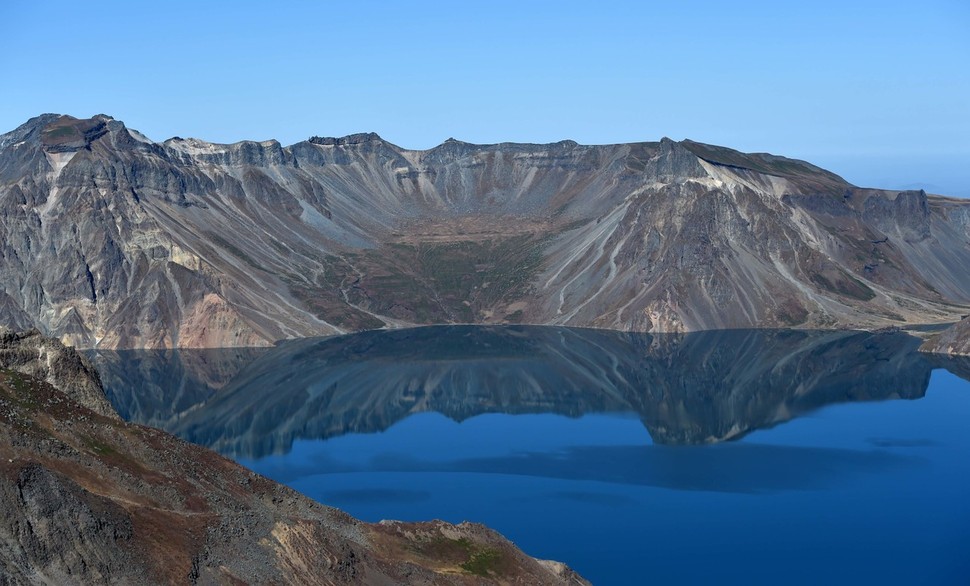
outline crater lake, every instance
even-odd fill
[[[902,332],[742,330],[671,334],[645,334],[537,326],[436,326],[283,342],[274,348],[91,352],[111,400],[123,418],[161,428],[233,458],[242,465],[366,521],[438,519],[484,523],[505,535],[532,556],[563,561],[595,584],[760,583],[965,583],[970,573],[970,381],[970,360],[920,354],[919,339]]]

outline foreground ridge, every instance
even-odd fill
[[[182,441],[156,429],[122,422],[115,413],[103,414],[88,409],[89,390],[101,384],[72,349],[63,349],[78,367],[58,371],[74,382],[61,390],[32,374],[40,366],[9,358],[58,343],[34,335],[6,333],[0,359],[0,441],[6,446],[0,464],[0,584],[124,583],[129,584],[188,583],[371,584],[380,583],[439,584],[587,584],[563,564],[532,559],[494,531],[474,523],[364,523],[251,472],[207,450]]]
[[[970,305],[970,202],[925,193],[861,188],[807,162],[766,154],[749,154],[686,140],[591,146],[574,143],[476,145],[452,140],[425,151],[405,150],[372,133],[338,138],[317,137],[285,147],[276,141],[217,144],[175,137],[158,144],[106,115],[83,119],[47,113],[0,137],[0,322],[21,329],[32,327],[77,346],[116,348],[262,346],[280,339],[422,324],[469,323],[521,323],[582,326],[645,332],[669,332],[751,327],[858,328],[957,321]]]

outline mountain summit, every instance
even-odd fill
[[[35,327],[75,345],[112,348],[265,345],[282,338],[431,323],[525,323],[574,325],[638,331],[678,331],[748,327],[877,327],[904,323],[956,321],[970,303],[970,202],[924,193],[860,188],[810,163],[767,154],[749,154],[686,140],[591,146],[573,143],[477,145],[451,140],[425,151],[406,150],[369,133],[339,138],[314,138],[285,147],[276,141],[219,144],[177,137],[158,144],[107,115],[85,119],[45,114],[0,137],[0,322],[19,329]]]

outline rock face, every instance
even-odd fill
[[[13,328],[33,327],[79,346],[112,348],[254,346],[285,338],[430,323],[526,323],[586,326],[650,332],[747,327],[846,327],[954,321],[970,302],[970,202],[910,191],[862,189],[808,163],[765,154],[749,154],[689,141],[586,146],[573,143],[476,145],[450,140],[426,152],[402,149],[373,134],[311,139],[285,148],[275,141],[216,144],[178,137],[157,144],[106,115],[84,120],[45,114],[0,137],[0,318]]]
[[[71,399],[102,416],[118,419],[118,415],[107,399],[97,372],[84,357],[72,348],[66,347],[59,341],[44,337],[36,330],[20,332],[0,328],[0,368],[12,370],[41,379],[58,388],[67,389]]]
[[[312,584],[586,584],[562,564],[531,559],[493,531],[476,524],[417,523],[364,524],[335,509],[325,507],[202,448],[181,441],[161,431],[123,422],[80,405],[73,385],[62,392],[37,376],[0,368],[0,445],[4,446],[0,467],[0,584],[217,584],[241,583]],[[80,367],[71,383],[77,385],[90,372]]]
[[[929,338],[919,349],[923,352],[954,355],[970,356],[970,316],[967,316],[957,323],[938,334]]]

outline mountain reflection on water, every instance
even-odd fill
[[[550,413],[577,417],[588,413],[633,412],[639,417],[656,444],[704,444],[738,438],[751,431],[777,424],[830,403],[923,397],[933,368],[940,365],[959,375],[968,372],[965,361],[926,357],[916,352],[920,340],[901,332],[766,330],[713,331],[684,334],[647,334],[539,326],[438,326],[289,341],[270,349],[230,349],[92,352],[113,404],[126,419],[159,427],[230,456],[254,458],[288,451],[296,439],[323,439],[353,432],[379,432],[414,413],[433,411],[459,421],[484,413]]]

